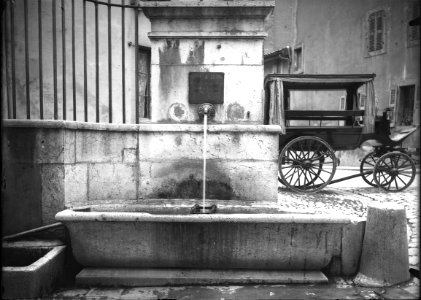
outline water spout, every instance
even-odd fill
[[[202,193],[203,203],[202,207],[203,209],[203,213],[206,213],[206,163],[207,141],[207,128],[208,114],[210,118],[211,117],[214,117],[215,113],[215,109],[213,105],[208,103],[203,103],[205,104],[200,105],[198,111],[199,116],[203,116],[204,127],[203,140],[203,188]]]

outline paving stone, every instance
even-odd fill
[[[121,295],[124,290],[125,289],[117,288],[93,288],[86,294],[86,298],[90,299],[94,299],[99,298],[97,299],[102,299],[106,296],[106,299],[120,299]]]

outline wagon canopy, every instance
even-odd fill
[[[375,98],[373,81],[376,74],[268,74],[265,79],[265,124],[280,124],[285,134],[285,126],[284,97],[286,90],[318,90],[343,89],[351,92],[355,94],[349,96],[350,101],[355,96],[359,87],[366,84],[366,93],[367,99],[364,108],[365,112],[364,117],[364,126],[363,130],[366,134],[374,132],[375,107]]]

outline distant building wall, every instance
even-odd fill
[[[265,43],[265,54],[290,46],[291,50],[291,73],[322,74],[376,73],[374,82],[376,98],[377,115],[381,115],[384,108],[391,107],[394,111],[394,118],[391,125],[397,129],[402,125],[420,125],[420,54],[419,25],[414,27],[409,26],[409,21],[419,16],[419,2],[417,10],[417,1],[409,0],[402,1],[394,0],[358,0],[354,1],[342,0],[322,0],[318,1],[304,0],[293,0],[289,1],[277,1],[273,15],[268,23],[269,33],[268,39]],[[381,29],[382,36],[377,36],[370,42],[370,16],[379,11],[384,13],[381,25],[377,19],[371,23],[374,29]],[[272,73],[276,70],[276,64],[282,64],[278,69],[287,74],[286,61],[265,60],[265,74]],[[415,133],[405,144],[410,147],[419,148],[419,134]],[[407,109],[411,115],[412,121],[404,123],[403,109]],[[301,48],[301,62],[297,61],[295,50]],[[382,45],[381,50],[369,51],[372,46],[376,47],[377,43]],[[289,12],[292,16],[284,17]],[[413,96],[406,97],[409,92]],[[287,24],[293,25],[288,28]]]

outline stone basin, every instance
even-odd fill
[[[329,272],[343,274],[355,273],[357,269],[364,223],[349,217],[291,213],[280,211],[273,205],[219,205],[215,214],[189,214],[193,202],[185,205],[94,205],[87,207],[68,209],[57,214],[56,219],[64,223],[69,230],[74,256],[79,263],[86,267],[103,268],[125,267],[134,268],[172,268],[282,270],[317,270],[328,269]]]
[[[25,241],[19,242],[4,242],[2,246],[2,299],[32,298],[36,298],[47,295],[52,292],[63,274],[63,270],[65,257],[65,247],[60,243]]]

